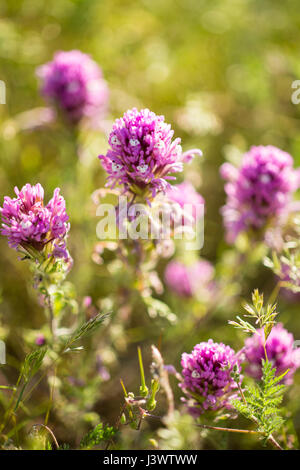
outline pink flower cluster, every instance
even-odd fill
[[[167,198],[171,201],[177,203],[181,209],[187,209],[191,215],[194,221],[203,215],[205,202],[203,197],[197,192],[192,184],[187,181],[185,181],[177,185],[174,185],[169,188],[166,193]]]
[[[107,110],[108,96],[108,88],[106,83],[102,76],[102,72],[99,66],[87,55],[78,50],[72,50],[70,51],[62,51],[56,52],[52,61],[38,68],[37,73],[42,83],[41,90],[43,95],[47,98],[51,100],[59,107],[72,123],[77,123],[84,117],[101,116]]]
[[[181,362],[183,381],[180,386],[188,398],[188,402],[189,412],[196,417],[208,410],[217,410],[224,407],[230,408],[229,398],[232,398],[238,386],[231,376],[234,367],[239,374],[241,369],[239,360],[233,349],[221,343],[214,343],[211,338],[208,342],[202,342],[196,345],[190,354],[183,353]]]
[[[277,375],[280,375],[289,369],[289,371],[286,375],[283,380],[287,384],[292,384],[295,371],[300,367],[300,348],[294,348],[294,336],[286,330],[281,323],[274,326],[266,342],[266,348],[268,359],[277,370]],[[263,346],[264,336],[263,330],[258,330],[257,334],[256,334],[251,337],[246,339],[244,352],[248,363],[248,366],[246,370],[248,374],[257,379],[261,379],[261,369],[262,359],[265,359],[265,355]]]
[[[214,291],[215,286],[213,282],[214,269],[211,263],[205,260],[199,260],[189,266],[177,261],[172,261],[168,263],[165,272],[165,281],[169,288],[178,295],[184,297],[193,297],[197,292],[201,294],[201,298],[205,297],[206,298],[210,296]]]
[[[195,153],[202,154],[198,149],[182,153],[179,138],[172,140],[174,132],[169,124],[165,123],[164,116],[159,116],[147,109],[138,110],[134,108],[125,113],[122,118],[116,120],[109,137],[109,143],[110,147],[106,154],[99,157],[105,170],[108,174],[107,185],[113,187],[118,184],[123,185],[125,189],[135,194],[148,195],[148,191],[153,198],[158,192],[164,192],[171,187],[167,180],[177,179],[170,173],[182,172],[184,162],[190,161]]]
[[[244,156],[239,170],[227,162],[221,166],[221,176],[228,181],[225,187],[227,198],[226,205],[222,208],[222,212],[227,233],[227,239],[229,243],[233,243],[240,232],[250,230],[257,232],[266,228],[267,224],[271,222],[277,224],[286,217],[289,212],[293,193],[297,190],[300,184],[300,175],[299,170],[293,170],[293,158],[287,153],[273,146],[259,146],[251,148]]]
[[[0,210],[2,218],[1,233],[8,238],[8,243],[10,247],[17,249],[22,248],[26,250],[32,248],[41,252],[47,244],[48,251],[55,257],[60,258],[69,259],[69,255],[67,250],[65,241],[67,233],[69,230],[68,216],[66,212],[65,202],[64,198],[60,195],[60,190],[56,188],[52,198],[46,206],[44,204],[44,189],[39,183],[34,186],[27,184],[19,191],[17,187],[15,188],[16,198],[5,197],[3,206]],[[51,250],[48,249],[50,244]]]

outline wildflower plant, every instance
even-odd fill
[[[244,21],[254,16],[250,2],[240,2],[233,15],[200,14],[203,27],[194,34],[193,21],[184,27],[179,56],[172,46],[174,31],[172,17],[190,21],[194,14],[181,2],[170,11],[158,5],[134,7],[122,34],[112,34],[120,23],[103,2],[71,2],[61,0],[59,8],[50,8],[44,19],[36,1],[28,8],[1,7],[10,14],[1,21],[0,52],[3,57],[3,78],[8,89],[7,104],[1,104],[1,155],[0,182],[6,195],[0,211],[1,252],[0,298],[0,449],[84,450],[159,449],[261,448],[261,444],[278,449],[298,448],[299,380],[300,358],[297,303],[300,289],[299,202],[295,201],[300,184],[296,118],[298,109],[286,105],[280,120],[274,110],[282,109],[285,78],[297,72],[297,60],[287,60],[278,40],[288,34],[285,29],[273,35],[271,26],[258,38],[255,62],[247,57],[248,34]],[[211,93],[196,93],[199,82],[193,58],[200,35],[204,51],[210,50],[215,30],[225,31],[224,42],[240,45],[238,52],[227,47],[225,56],[215,47],[216,60],[206,60],[201,82],[212,81]],[[67,47],[73,24],[76,28],[76,38],[102,60],[101,66],[88,54]],[[294,156],[272,145],[256,145],[243,155],[239,148],[246,148],[257,134],[263,143],[285,144]],[[230,41],[232,20],[243,34],[243,41]],[[44,63],[57,39],[66,48]],[[198,158],[202,141],[208,155],[203,173]],[[230,159],[219,168],[225,183],[225,195],[220,185],[218,164],[223,153]],[[231,318],[254,287],[252,301],[244,304],[244,314]],[[259,63],[261,36],[271,48]],[[218,64],[225,65],[229,86],[225,90]],[[11,193],[16,181],[40,181],[45,185],[29,183]],[[161,19],[167,31],[157,39],[155,31]],[[268,109],[268,79],[272,79],[272,101]],[[263,6],[260,18],[270,17],[271,7]],[[113,77],[110,88],[103,75],[102,68]],[[297,34],[297,16],[288,18]],[[161,113],[167,113],[176,124],[171,126]],[[27,102],[43,104],[26,111]],[[53,194],[48,201],[45,194],[58,184]],[[225,239],[220,224],[219,213],[223,216]],[[292,302],[285,302],[287,293],[292,294]],[[259,67],[261,74],[247,73]],[[109,94],[113,100],[109,116]],[[202,253],[204,241],[204,213],[206,242]],[[279,309],[284,314],[277,323]],[[237,86],[242,74],[243,86]],[[256,84],[263,85],[257,94]],[[36,92],[37,77],[40,97]]]
[[[24,256],[39,261],[43,255],[42,260],[62,258],[68,261],[69,255],[66,249],[66,245],[65,241],[70,227],[66,210],[64,198],[60,195],[60,190],[56,187],[53,197],[46,206],[44,203],[44,190],[40,184],[33,186],[26,184],[20,191],[17,187],[15,188],[16,198],[5,197],[3,206],[1,209],[2,225],[1,230],[2,235],[7,237],[9,246],[24,254]]]
[[[38,347],[27,354],[21,367],[18,379],[14,387],[8,387],[13,390],[0,423],[0,446],[6,446],[8,442],[7,433],[10,427],[15,425],[16,416],[24,406],[24,402],[43,378],[47,377],[52,391],[50,372],[59,366],[65,356],[71,353],[83,351],[83,347],[77,344],[97,329],[103,322],[106,316],[98,313],[77,327],[73,324],[71,328],[61,327],[62,320],[68,317],[67,313],[77,313],[77,303],[70,293],[70,284],[65,282],[65,278],[71,267],[73,262],[67,249],[66,241],[70,226],[64,198],[60,194],[60,190],[56,188],[52,199],[45,205],[44,200],[44,190],[40,184],[33,186],[27,184],[20,191],[15,187],[16,198],[5,197],[1,213],[1,234],[7,238],[9,246],[15,249],[20,256],[20,260],[28,260],[34,276],[33,286],[39,291],[41,303],[48,315],[49,327],[46,336],[39,334],[36,338],[36,343]],[[52,397],[46,413],[44,428],[58,447],[55,437],[51,430],[47,425],[52,402]],[[52,448],[47,439],[41,438],[40,445]],[[33,379],[38,376],[37,382],[33,385]]]
[[[179,137],[172,141],[174,132],[169,124],[165,123],[164,116],[159,116],[148,109],[138,110],[134,108],[125,113],[122,118],[116,120],[109,137],[109,143],[110,147],[106,154],[99,157],[105,170],[108,174],[107,185],[113,187],[119,184],[127,191],[135,195],[141,196],[145,199],[155,197],[158,192],[164,192],[171,188],[169,181],[175,179],[174,173],[182,172],[184,163],[191,161],[195,153],[202,156],[202,152],[197,149],[185,152],[182,151]]]
[[[255,423],[257,432],[265,443],[270,442],[276,449],[281,449],[280,445],[274,437],[273,433],[278,431],[282,428],[284,421],[280,407],[286,388],[284,381],[290,369],[282,370],[286,367],[277,368],[278,364],[272,352],[272,338],[276,337],[276,332],[275,319],[278,314],[276,311],[276,305],[270,305],[264,306],[263,295],[259,294],[258,290],[255,290],[252,296],[253,305],[246,304],[245,309],[247,313],[244,317],[253,319],[255,326],[240,317],[236,317],[238,321],[229,321],[230,324],[246,333],[254,333],[252,340],[246,340],[245,347],[245,353],[248,358],[253,363],[253,359],[250,349],[252,341],[256,342],[256,334],[262,346],[260,357],[261,367],[261,377],[260,382],[246,387],[243,391],[240,385],[240,399],[233,399],[232,403],[236,410],[254,423]],[[278,351],[278,343],[275,339],[275,345],[278,355],[278,359],[288,351]],[[235,380],[239,380],[239,374],[234,375]],[[261,328],[257,331],[257,324]]]
[[[64,297],[67,302],[67,291],[64,292],[63,282],[73,262],[67,249],[66,241],[70,226],[64,199],[60,194],[59,188],[55,189],[53,197],[48,203],[44,205],[44,189],[39,183],[34,186],[27,184],[20,191],[15,187],[16,198],[5,197],[1,213],[2,222],[1,232],[8,240],[9,246],[13,248],[21,255],[23,260],[28,260],[34,275],[34,285],[40,292],[48,311],[51,331],[55,336],[56,322],[55,315],[56,311],[55,304],[56,297]]]
[[[264,239],[265,232],[270,227],[284,224],[292,208],[292,201],[293,195],[299,186],[299,170],[293,169],[293,158],[287,153],[273,146],[259,146],[251,148],[243,157],[240,168],[235,167],[227,162],[220,169],[221,175],[227,182],[225,189],[227,196],[227,203],[222,209],[222,213],[229,243],[233,243],[241,232],[248,232],[254,239]]]
[[[133,288],[138,290],[145,307],[149,314],[172,317],[171,313],[164,314],[168,309],[162,301],[152,297],[152,292],[159,294],[164,289],[155,271],[156,266],[160,258],[170,256],[174,250],[174,239],[183,237],[185,231],[195,233],[196,225],[203,216],[204,201],[190,183],[186,182],[173,187],[169,182],[176,179],[174,174],[182,172],[184,164],[192,160],[194,154],[203,155],[197,148],[183,153],[179,138],[173,139],[174,132],[164,118],[147,109],[138,110],[134,108],[125,112],[122,118],[116,120],[108,139],[110,149],[104,154],[98,156],[107,175],[106,192],[101,189],[93,194],[102,215],[104,198],[110,195],[118,197],[115,209],[117,229],[109,241],[116,241],[116,255],[126,267],[127,271],[131,272],[135,280]],[[99,237],[105,236],[102,221],[100,221],[101,230],[97,233]],[[186,210],[186,203],[190,205],[190,210]],[[122,202],[126,196],[126,205]]]
[[[179,385],[185,393],[187,397],[186,401],[190,413],[196,417],[207,411],[215,411],[225,408],[230,408],[230,399],[237,389],[237,384],[232,378],[231,374],[235,369],[237,372],[241,371],[239,359],[234,351],[230,347],[220,343],[214,343],[211,339],[207,342],[203,342],[195,346],[191,354],[184,353],[181,360],[183,381]]]
[[[191,354],[183,353],[181,363],[183,368],[181,374],[176,374],[179,381],[179,386],[185,394],[183,401],[189,412],[196,419],[197,425],[201,430],[202,437],[207,436],[209,431],[218,431],[224,433],[254,434],[266,444],[268,443],[277,449],[283,449],[276,436],[282,429],[285,423],[281,406],[287,385],[292,383],[293,374],[299,365],[299,351],[293,349],[293,337],[280,324],[276,325],[276,305],[264,304],[263,295],[256,290],[252,293],[252,304],[244,304],[246,313],[242,319],[239,315],[236,321],[228,322],[235,327],[252,336],[245,341],[245,346],[236,354],[230,347],[220,343],[215,343],[211,340],[196,345]],[[243,429],[220,426],[215,422],[235,418],[236,412],[249,419],[256,429]],[[244,372],[255,378],[255,383],[244,385],[244,377],[242,373],[242,366],[245,361],[250,361]]]
[[[52,103],[62,113],[69,123],[76,125],[84,118],[101,118],[107,109],[108,97],[108,87],[102,75],[102,71],[96,62],[94,62],[90,56],[78,50],[73,50],[69,51],[60,51],[56,52],[52,61],[41,66],[36,71],[41,83],[41,91],[45,98]]]
[[[118,425],[125,424],[129,424],[133,429],[140,430],[143,420],[148,416],[152,416],[151,414],[156,407],[157,403],[156,396],[160,388],[159,374],[154,373],[149,388],[146,384],[141,348],[138,348],[138,358],[140,373],[140,380],[141,384],[139,390],[139,395],[135,396],[134,392],[127,392],[122,379],[121,384],[124,394],[124,403],[121,409],[121,413],[118,420]]]

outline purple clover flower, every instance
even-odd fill
[[[56,52],[52,61],[41,66],[37,70],[37,74],[41,81],[41,91],[44,96],[54,102],[64,113],[72,123],[76,124],[84,117],[93,117],[103,115],[107,108],[108,100],[108,88],[106,83],[102,76],[102,71],[95,61],[93,61],[89,55],[85,54],[78,50],[73,50],[69,51],[62,51]]]
[[[20,191],[17,187],[15,188],[16,198],[5,197],[3,206],[0,210],[2,217],[1,234],[7,237],[9,246],[17,250],[21,248],[26,250],[32,248],[40,252],[47,246],[47,251],[55,257],[60,258],[69,259],[69,254],[66,248],[65,238],[69,230],[68,216],[66,212],[65,202],[64,198],[60,195],[60,189],[56,188],[54,192],[53,197],[45,207],[44,204],[44,189],[39,183],[34,186],[27,184]],[[51,246],[52,250],[48,251]]]
[[[231,376],[234,369],[239,373],[241,369],[240,365],[240,361],[234,350],[222,343],[214,343],[211,338],[206,342],[202,342],[196,345],[190,354],[183,353],[181,363],[183,368],[182,372],[183,380],[179,385],[185,393],[188,399],[187,402],[190,414],[197,417],[207,411],[215,411],[224,407],[230,408],[230,400],[234,396],[237,388],[237,384]]]
[[[182,297],[191,297],[198,293],[201,295],[201,299],[210,297],[214,290],[215,285],[212,280],[214,275],[214,269],[211,263],[205,260],[198,260],[193,264],[188,266],[178,261],[172,261],[168,263],[165,272],[165,281],[169,288],[178,295]]]
[[[258,232],[266,227],[270,223],[280,224],[285,219],[289,212],[293,194],[298,188],[300,184],[300,171],[293,169],[293,158],[287,153],[273,146],[259,146],[251,148],[244,156],[239,170],[227,162],[221,166],[221,176],[229,182],[224,186],[227,197],[226,205],[222,208],[222,212],[227,233],[227,239],[229,243],[233,243],[240,232],[250,230]]]
[[[283,379],[284,384],[292,384],[295,371],[300,367],[300,348],[294,349],[294,336],[286,330],[281,323],[274,326],[266,342],[266,348],[268,360],[272,362],[277,371],[276,375],[280,375],[289,369],[289,371]],[[251,337],[246,339],[244,351],[248,365],[246,372],[251,376],[257,379],[261,379],[261,373],[262,359],[265,359],[265,355],[263,346],[264,336],[264,331],[261,329]]]
[[[183,153],[180,144],[181,140],[177,138],[172,140],[174,132],[169,124],[165,123],[164,116],[159,116],[147,109],[138,110],[134,108],[125,113],[122,118],[116,120],[109,137],[109,143],[110,147],[106,154],[99,157],[105,170],[108,174],[107,186],[113,187],[118,184],[124,185],[125,189],[135,194],[148,195],[148,190],[153,198],[159,192],[164,192],[171,187],[168,181],[176,179],[171,173],[182,172],[184,162],[190,161],[195,153],[202,155],[201,151],[196,149]]]

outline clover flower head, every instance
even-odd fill
[[[293,193],[297,190],[300,184],[299,171],[293,168],[293,158],[287,153],[273,146],[254,146],[244,156],[240,168],[236,168],[227,162],[221,166],[221,175],[227,182],[225,189],[227,196],[226,204],[222,209],[222,213],[229,243],[233,243],[240,232],[251,230],[257,233],[267,228],[268,224],[282,224],[290,210]]]
[[[266,349],[268,360],[271,361],[276,370],[276,375],[281,375],[289,369],[289,371],[282,380],[286,384],[292,384],[294,375],[296,371],[300,366],[300,348],[295,348],[294,345],[295,344],[293,335],[286,330],[281,323],[274,326],[266,342]],[[246,371],[249,375],[257,379],[261,379],[262,373],[262,359],[265,359],[265,355],[263,346],[264,338],[264,331],[261,329],[251,337],[246,339],[244,351],[248,365]]]
[[[185,393],[188,399],[187,403],[189,411],[195,418],[207,411],[215,411],[224,407],[230,409],[229,399],[233,397],[236,393],[237,385],[231,375],[233,371],[239,373],[241,369],[240,364],[240,360],[232,348],[221,343],[216,343],[211,339],[206,342],[202,342],[196,345],[190,354],[183,353],[181,362],[183,381],[179,385]]]
[[[164,274],[166,283],[171,290],[181,297],[193,297],[195,294],[200,293],[201,299],[209,298],[215,290],[215,286],[213,281],[214,269],[211,263],[206,260],[199,260],[189,266],[178,261],[170,261],[167,266]]]
[[[122,118],[116,120],[109,137],[110,148],[105,155],[98,155],[108,175],[107,186],[113,187],[118,184],[123,185],[125,189],[135,194],[149,194],[153,197],[159,192],[166,192],[170,187],[169,180],[177,179],[170,174],[183,171],[183,163],[190,161],[195,153],[202,154],[196,149],[183,153],[179,138],[173,139],[174,133],[170,125],[166,123],[163,116],[159,116],[148,109],[138,110],[134,108],[125,113]]]
[[[78,50],[72,50],[70,51],[60,51],[56,52],[52,61],[41,66],[37,70],[37,74],[41,81],[41,91],[44,96],[55,103],[63,112],[72,123],[76,124],[84,117],[102,116],[107,109],[108,99],[108,86],[103,78],[101,68],[93,61],[89,55],[85,54]]]
[[[39,183],[34,186],[27,184],[20,190],[16,187],[15,189],[16,197],[12,199],[6,195],[3,206],[0,210],[2,218],[1,230],[1,234],[7,237],[9,246],[17,250],[22,248],[26,250],[33,249],[41,253],[47,246],[47,253],[57,258],[70,259],[65,240],[70,226],[68,222],[69,217],[66,212],[65,200],[60,194],[60,189],[56,187],[52,199],[44,206],[44,189]]]

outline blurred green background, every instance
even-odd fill
[[[183,0],[0,0],[0,79],[6,83],[7,103],[0,106],[0,196],[12,196],[14,186],[40,182],[45,188],[47,200],[58,185],[66,199],[71,221],[69,248],[74,260],[74,266],[68,278],[75,285],[78,297],[91,296],[95,305],[102,306],[104,298],[107,303],[115,285],[103,266],[96,265],[92,259],[93,247],[97,241],[95,209],[91,200],[91,193],[104,184],[105,177],[97,156],[107,149],[106,136],[112,121],[132,106],[149,108],[158,114],[163,114],[181,139],[184,149],[197,147],[203,150],[204,158],[187,167],[185,177],[191,180],[206,200],[205,241],[201,255],[214,263],[220,276],[226,276],[226,270],[236,270],[234,254],[225,245],[220,208],[224,202],[223,183],[219,176],[219,167],[226,159],[237,163],[242,155],[252,144],[272,144],[292,154],[297,167],[300,163],[300,138],[299,129],[300,107],[291,103],[292,82],[300,77],[299,45],[300,41],[300,9],[298,0]],[[243,338],[227,325],[227,320],[239,313],[241,297],[249,299],[253,287],[257,287],[268,295],[276,284],[271,273],[259,263],[253,264],[229,291],[232,297],[227,306],[218,308],[204,325],[195,326],[195,320],[188,311],[189,305],[180,304],[175,298],[170,301],[180,319],[180,325],[172,326],[162,320],[151,320],[144,311],[134,307],[130,315],[122,311],[113,323],[109,335],[110,344],[99,334],[93,344],[94,350],[102,348],[112,378],[99,387],[96,403],[90,406],[88,396],[80,405],[96,410],[104,420],[111,421],[116,416],[122,397],[119,381],[121,375],[131,389],[138,386],[136,346],[142,344],[147,365],[150,361],[149,344],[161,341],[166,363],[172,362],[178,369],[182,352],[191,350],[195,343],[212,337],[237,348],[241,347]],[[24,113],[46,105],[39,93],[35,71],[37,66],[51,60],[55,51],[77,49],[90,54],[101,67],[110,89],[110,110],[102,131],[80,131],[81,160],[77,155],[70,131],[61,124],[36,128],[30,124],[32,116]],[[44,320],[35,292],[31,287],[27,264],[18,262],[16,253],[8,249],[6,239],[0,238],[0,285],[2,301],[0,305],[0,330],[8,332],[10,339],[9,353],[11,363],[22,359],[24,344],[21,328],[27,328],[38,331]],[[279,298],[281,319],[296,338],[300,338],[299,304]],[[232,446],[239,447],[244,445],[233,440]],[[61,428],[62,439],[68,433]],[[76,442],[75,429],[72,438]]]

